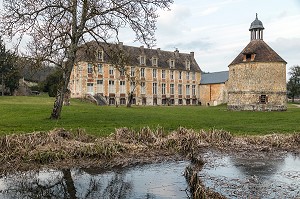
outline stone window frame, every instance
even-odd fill
[[[263,94],[259,96],[259,103],[264,104],[266,104],[268,101],[268,96],[264,94]]]
[[[145,66],[146,64],[146,56],[142,55],[139,57],[140,64],[141,66]]]
[[[151,62],[152,62],[152,66],[158,66],[158,58],[156,57],[152,57]]]

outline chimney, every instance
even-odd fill
[[[120,49],[123,49],[123,42],[119,42],[118,44]]]
[[[194,58],[194,52],[190,52],[191,58]]]
[[[177,49],[173,52],[175,52],[175,56],[178,57],[179,55],[179,50],[176,48]]]

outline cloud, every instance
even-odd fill
[[[179,50],[187,51],[206,50],[210,49],[213,45],[214,44],[210,42],[208,38],[205,39],[193,41],[183,42],[185,41],[174,43],[174,42],[166,44],[164,47],[166,49],[173,49],[177,48]]]
[[[200,16],[206,16],[212,14],[216,12],[221,8],[217,7],[213,6],[215,7],[210,7],[206,9],[201,12],[200,11]]]

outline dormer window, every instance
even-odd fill
[[[171,59],[169,62],[170,68],[173,69],[175,68],[175,60]]]
[[[103,54],[104,56],[103,50],[98,50],[97,55],[98,62],[99,61],[103,61]]]
[[[244,54],[243,59],[243,61],[254,61],[256,54],[252,53],[253,54],[250,53],[246,53],[248,54]]]
[[[145,56],[140,56],[140,65],[145,65],[146,64],[146,60]]]
[[[157,66],[158,64],[158,59],[155,57],[153,57],[152,60],[152,66]]]
[[[188,60],[186,60],[186,70],[190,70],[190,61]]]

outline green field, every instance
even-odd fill
[[[133,106],[132,108],[108,106],[97,106],[76,100],[71,100],[71,106],[63,108],[62,117],[59,121],[55,121],[48,119],[50,115],[54,99],[44,96],[40,96],[4,97],[0,96],[0,135],[15,133],[26,133],[36,131],[44,131],[62,127],[66,129],[70,129],[74,130],[78,128],[84,129],[89,133],[101,136],[105,136],[113,133],[115,128],[124,127],[132,128],[137,130],[147,126],[154,129],[159,126],[164,128],[167,131],[171,131],[181,127],[191,128],[196,130],[203,129],[222,129],[230,132],[234,134],[259,134],[300,132],[300,109],[294,105],[289,104],[287,112],[237,112],[227,111],[225,106],[212,107],[194,106],[147,106]]]

